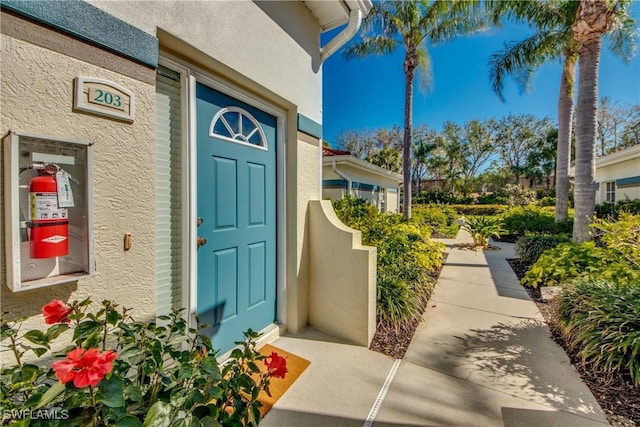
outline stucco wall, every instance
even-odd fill
[[[596,181],[601,182],[612,181],[618,179],[636,176],[640,175],[640,156],[634,158],[613,164],[596,168]]]
[[[320,148],[320,140],[297,131],[297,141],[293,142],[295,146],[295,178],[290,175],[290,182],[295,188],[289,189],[287,197],[287,205],[293,202],[294,198],[290,193],[295,191],[295,210],[296,220],[289,223],[296,225],[296,230],[291,230],[296,237],[296,266],[295,278],[289,278],[287,285],[287,328],[291,331],[295,332],[307,326],[309,321],[309,286],[311,275],[310,247],[312,236],[309,230],[308,204],[310,200],[318,200],[320,184],[320,166],[319,162]]]
[[[90,296],[95,301],[112,299],[128,307],[136,306],[136,318],[149,318],[155,313],[154,248],[155,237],[154,154],[155,70],[128,61],[120,57],[8,14],[2,12],[2,71],[1,75],[2,103],[0,110],[0,131],[3,135],[10,130],[91,142],[94,146],[94,167],[92,172],[94,187],[94,221],[96,272],[95,277],[71,283],[16,293],[12,292],[3,284],[0,290],[1,309],[32,317],[27,321],[32,325],[41,323],[40,308],[54,297],[66,301],[80,300]],[[131,124],[73,111],[73,81],[79,75],[106,79],[130,89],[136,95],[136,120]],[[133,245],[130,251],[123,252],[123,238],[125,231],[133,234]],[[108,64],[109,70],[94,63]]]
[[[264,2],[212,0],[208,1],[120,1],[87,0],[92,4],[150,34],[156,35],[160,29],[186,42],[201,52],[297,105],[299,112],[316,121],[321,123],[321,70],[319,66],[319,26],[309,11],[300,1],[268,1]]]
[[[329,201],[311,201],[309,207],[311,244],[310,249],[310,265],[311,269],[309,323],[313,326],[358,345],[369,346],[375,332],[376,324],[376,248],[361,245],[361,232],[349,228],[339,221]]]
[[[613,181],[624,178],[640,176],[640,153],[627,160],[596,167],[596,180],[599,184],[599,189],[596,193],[596,203],[601,203],[606,200],[606,182]],[[640,199],[640,185],[635,184],[633,185],[616,187],[616,201],[623,200],[627,198],[632,199]]]
[[[399,211],[399,193],[397,192],[391,192],[387,189],[385,189],[386,211],[390,213],[398,213]]]

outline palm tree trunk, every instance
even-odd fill
[[[558,104],[558,143],[556,153],[556,171],[555,175],[556,185],[556,193],[555,218],[556,222],[565,221],[568,219],[569,171],[570,163],[571,141],[573,110],[573,85],[575,74],[576,59],[569,53],[565,60],[562,74]]]
[[[413,79],[414,77],[415,67],[405,66],[405,99],[404,122],[403,149],[403,175],[404,187],[403,214],[406,219],[411,219],[411,213],[412,194],[411,189],[411,150],[412,120]]]
[[[590,37],[583,41],[579,56],[579,88],[576,112],[576,150],[575,173],[575,208],[573,234],[573,241],[578,242],[591,241],[590,224],[593,220],[595,205],[595,142],[597,126],[598,74],[601,46],[601,39],[599,35]]]

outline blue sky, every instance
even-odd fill
[[[532,79],[530,91],[523,94],[511,78],[506,79],[504,94],[507,102],[501,103],[490,87],[488,61],[491,54],[501,50],[504,42],[520,40],[533,33],[525,24],[492,30],[470,37],[453,41],[430,49],[432,61],[432,87],[422,92],[416,83],[414,95],[414,126],[425,124],[439,131],[447,119],[461,124],[472,119],[498,118],[510,114],[530,113],[540,117],[548,116],[555,120],[561,68],[559,63],[549,63],[538,69]],[[404,106],[404,74],[402,69],[403,53],[402,48],[396,54],[345,61],[341,49],[323,64],[323,138],[333,144],[336,136],[346,130],[390,128],[395,124],[402,126]],[[625,104],[640,104],[640,58],[638,54],[628,65],[621,59],[610,54],[604,45],[600,63],[599,96],[610,96],[612,100]],[[631,14],[640,24],[640,1],[632,4]],[[331,37],[330,32],[322,38]]]

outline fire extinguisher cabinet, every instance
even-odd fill
[[[4,251],[6,271],[2,271],[3,282],[14,292],[23,291],[74,281],[93,275],[95,271],[93,229],[92,145],[88,142],[76,141],[18,132],[10,132],[3,138],[4,152],[4,189],[3,193],[5,242]]]

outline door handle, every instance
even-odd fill
[[[207,242],[207,240],[205,238],[197,236],[197,247],[205,246]]]

